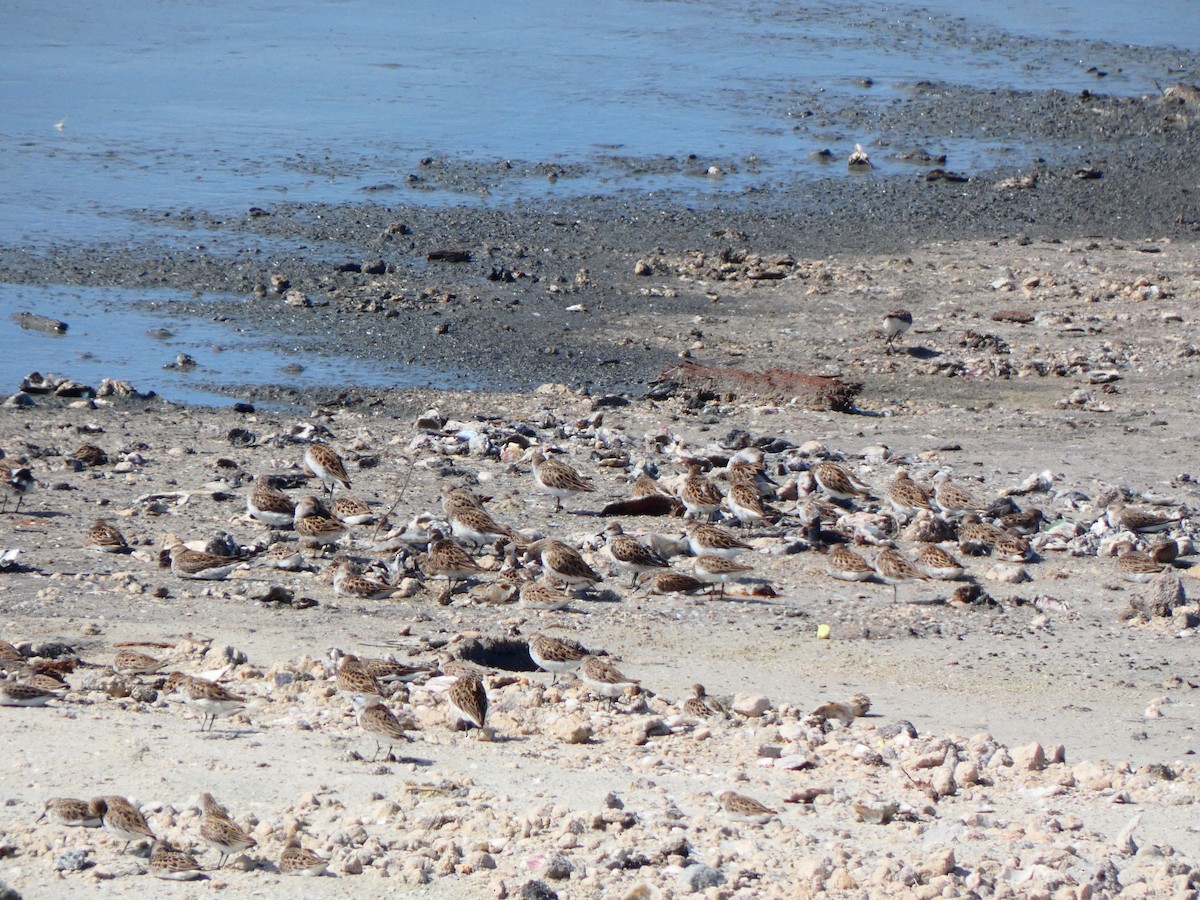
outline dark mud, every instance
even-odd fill
[[[944,166],[967,180],[930,179],[928,166],[897,175],[848,173],[840,155],[817,178],[782,175],[757,159],[607,158],[623,174],[702,174],[714,165],[743,186],[717,195],[634,191],[503,204],[480,201],[440,208],[421,205],[420,190],[430,185],[479,198],[507,180],[555,177],[566,193],[583,170],[549,163],[424,161],[408,181],[365,191],[362,203],[337,206],[280,204],[234,217],[169,207],[121,212],[143,223],[147,239],[137,244],[46,247],[0,246],[0,281],[152,287],[230,294],[228,303],[179,303],[176,314],[216,317],[238,328],[267,328],[294,337],[293,345],[309,351],[432,366],[460,387],[524,391],[544,382],[561,382],[596,392],[639,391],[678,354],[678,346],[625,323],[644,320],[649,307],[677,330],[712,304],[711,286],[680,283],[666,272],[634,273],[638,260],[699,250],[715,255],[732,249],[813,258],[860,253],[897,253],[935,241],[1025,237],[1034,241],[1085,237],[1200,239],[1200,206],[1195,177],[1200,161],[1193,123],[1197,107],[1155,98],[979,91],[922,83],[897,100],[812,113],[804,97],[781,94],[779,102],[804,142],[840,141],[849,129],[878,136],[867,150],[878,159],[964,137],[1047,147],[1041,156],[1014,150],[1013,166],[963,173],[950,158]],[[281,384],[250,395],[285,402],[348,399],[352,385],[303,392]],[[313,305],[289,306],[280,290],[282,278]],[[433,261],[429,254],[444,250],[466,251],[465,262]],[[177,235],[194,230],[197,243],[182,247]]]

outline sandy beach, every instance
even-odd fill
[[[327,874],[300,882],[304,896],[457,898],[1196,897],[1196,729],[1196,377],[1200,367],[1196,90],[1144,97],[919,87],[905,106],[940,134],[967,127],[1076,149],[1036,163],[972,174],[924,164],[901,176],[847,174],[841,145],[826,177],[703,202],[634,191],[481,207],[408,205],[393,186],[358,204],[277,203],[234,216],[188,207],[124,211],[148,230],[146,241],[0,247],[0,282],[220,293],[160,310],[164,323],[203,316],[235,329],[284,335],[296,353],[434,368],[459,389],[223,384],[218,347],[198,362],[228,406],[186,406],[126,393],[121,385],[4,384],[0,420],[7,509],[0,517],[0,635],[20,656],[2,663],[13,679],[74,667],[45,707],[0,706],[7,762],[0,770],[0,879],[20,897],[294,896],[297,883],[278,864],[289,835],[328,860]],[[614,521],[679,574],[708,566],[687,550],[680,498],[690,462],[722,497],[718,522],[746,546],[721,589],[655,594],[616,567],[604,544]],[[332,448],[371,517],[323,549],[246,514],[255,476],[269,474],[292,503],[323,488],[302,466],[314,443]],[[196,857],[200,879],[178,886],[156,879],[150,841],[40,819],[48,799],[128,796],[155,836]],[[437,529],[454,525],[440,498],[448,485],[477,491],[506,536],[467,547],[481,571],[451,591],[426,556]],[[406,735],[388,751],[360,727],[335,661],[351,653],[428,670],[379,688]],[[522,582],[543,573],[528,545],[548,537],[569,544],[603,579],[548,611],[517,602]],[[577,642],[630,680],[606,698],[572,673],[538,672],[527,646],[534,633]],[[480,194],[532,173],[569,182],[574,169],[427,159],[422,181]],[[200,795],[208,791],[256,843],[216,869],[219,852],[201,841]],[[535,482],[531,451],[551,446],[595,488],[556,501]],[[207,711],[164,690],[171,671],[208,679],[240,697],[204,732]],[[481,665],[487,727],[463,729],[448,701],[463,660]],[[735,516],[733,462],[758,456],[769,479],[762,521]],[[911,567],[932,546],[961,563],[960,579],[884,578],[889,549]],[[905,513],[889,499],[901,469],[929,492],[945,481],[971,497]],[[172,540],[229,558],[219,579],[186,580],[163,552]],[[853,398],[835,410],[755,376],[834,378]],[[754,168],[755,160],[665,158],[627,163],[706,178]],[[384,600],[338,596],[332,571],[341,558],[395,592]],[[880,573],[858,583],[830,577],[830,548],[850,549]],[[868,148],[879,160],[912,144],[886,107],[868,124],[893,138]],[[122,532],[125,552],[99,553],[85,538],[100,517]],[[163,667],[141,676],[113,670],[119,649],[150,653]],[[626,505],[643,473],[658,485],[655,515]],[[841,500],[819,481],[837,471],[864,486]],[[695,683],[719,701],[705,716],[684,709]],[[164,220],[197,236],[186,246],[152,237]],[[912,323],[889,344],[883,323],[902,308]],[[714,382],[679,375],[686,364],[726,371]],[[292,556],[295,572],[267,565]]]

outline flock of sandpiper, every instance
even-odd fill
[[[685,459],[685,472],[663,479],[648,461],[631,481],[631,497],[616,509],[682,514],[682,534],[631,534],[614,518],[590,546],[581,547],[495,521],[483,498],[466,487],[447,484],[441,489],[442,518],[425,513],[375,545],[396,549],[378,577],[369,577],[350,556],[335,557],[328,565],[336,597],[378,601],[398,593],[403,574],[446,580],[440,600],[449,601],[457,584],[491,575],[510,584],[524,609],[561,610],[605,579],[592,552],[602,550],[616,573],[656,594],[714,592],[723,599],[730,585],[752,576],[753,566],[737,561],[756,548],[738,527],[777,537],[799,533],[810,547],[823,553],[829,576],[851,582],[879,581],[893,587],[893,601],[901,585],[965,578],[966,566],[944,545],[956,539],[959,552],[1022,564],[1033,557],[1029,538],[1051,521],[1039,508],[1018,509],[1010,497],[986,500],[942,471],[922,485],[902,466],[879,491],[838,461],[807,459],[801,467],[768,467],[764,452],[751,446],[730,454],[721,468],[702,457]],[[247,516],[277,532],[291,529],[298,540],[275,541],[259,557],[268,566],[294,571],[340,547],[354,527],[378,522],[372,507],[349,493],[352,484],[342,457],[326,443],[309,442],[303,457],[304,473],[324,485],[323,497],[308,495],[296,501],[264,474],[255,478],[246,499]],[[488,712],[487,669],[445,653],[435,668],[335,652],[332,667],[338,688],[352,698],[359,727],[390,754],[412,725],[384,703],[389,683],[432,681],[461,727],[486,729]],[[44,818],[62,825],[102,827],[120,840],[151,840],[150,872],[162,878],[196,878],[204,870],[192,855],[157,839],[140,811],[122,797],[108,796],[86,801],[61,797],[46,801]],[[572,672],[588,690],[611,701],[641,691],[638,680],[622,674],[607,654],[593,652],[571,640],[537,632],[526,639],[532,663],[555,678]],[[41,706],[61,696],[75,661],[28,659],[6,642],[0,642],[0,706]],[[162,695],[184,701],[201,713],[201,730],[245,709],[247,698],[212,680],[172,671],[161,686]],[[561,512],[563,501],[596,491],[595,483],[548,448],[536,445],[526,455],[535,482]],[[211,582],[227,578],[246,559],[190,547],[172,535],[163,548],[174,576]],[[210,795],[203,795],[200,838],[221,853],[218,866],[256,843]],[[1129,540],[1115,562],[1120,575],[1134,582],[1148,582],[1173,560],[1169,541],[1140,550]],[[1173,527],[1182,515],[1119,507],[1110,514],[1115,527],[1137,537]],[[277,864],[281,873],[321,874],[330,861],[300,846],[293,833]],[[0,487],[16,497],[16,510],[38,483],[30,466],[0,458]],[[151,676],[166,667],[166,661],[126,647],[117,654],[111,668],[124,677]],[[726,791],[718,799],[728,815],[749,822],[766,822],[777,813],[752,798]],[[86,547],[112,553],[127,552],[126,539],[112,522],[98,519],[84,536]],[[697,684],[682,709],[687,716],[723,714],[723,706]],[[884,320],[889,342],[908,327],[912,317],[897,309]],[[87,443],[73,455],[86,466],[108,461],[102,449]],[[895,546],[902,527],[924,545],[914,557]],[[485,567],[474,551],[493,547],[501,569]],[[691,574],[674,568],[672,558],[688,554],[692,559]],[[867,544],[880,547],[871,562],[855,548]],[[773,479],[783,473],[798,473],[784,486]]]

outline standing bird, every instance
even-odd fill
[[[340,521],[324,513],[317,498],[313,496],[306,496],[296,505],[293,523],[293,527],[300,538],[322,547],[337,543],[348,531],[347,527]]]
[[[606,527],[606,550],[618,568],[631,574],[631,586],[635,586],[641,574],[656,569],[669,568],[669,563],[632,536],[624,533],[620,523],[612,522]]]
[[[217,868],[222,868],[230,856],[256,846],[256,840],[245,832],[229,815],[226,809],[217,802],[211,793],[200,794],[200,803],[203,813],[200,825],[200,836],[203,841],[218,851],[220,856]]]
[[[342,459],[337,452],[327,445],[319,442],[313,442],[306,449],[303,460],[305,469],[321,481],[331,496],[336,485],[341,484],[347,491],[352,487]]]
[[[440,530],[435,529],[430,532],[431,541],[425,557],[423,569],[431,578],[443,577],[447,579],[446,596],[452,592],[455,583],[486,571],[455,541],[445,537]]]
[[[578,551],[566,544],[555,539],[544,539],[530,544],[525,551],[534,558],[539,559],[546,574],[555,581],[571,586],[590,587],[602,580],[601,576],[586,562]]]
[[[925,576],[915,565],[897,551],[890,548],[884,548],[876,558],[875,567],[876,573],[881,580],[893,586],[894,602],[898,599],[898,585],[919,582],[924,580]]]
[[[720,589],[718,600],[724,598],[726,584],[753,570],[752,566],[742,565],[721,556],[703,555],[696,558],[694,564],[694,570],[696,577],[710,584],[718,584]]]
[[[835,499],[842,500],[853,500],[870,497],[870,491],[869,486],[862,482],[841,466],[835,463],[825,462],[813,466],[812,473],[815,481],[823,490]]]
[[[103,829],[118,839],[126,841],[121,853],[126,852],[130,843],[147,837],[152,841],[158,840],[140,810],[124,797],[116,796],[106,796],[92,799],[91,804],[94,812],[101,817]]]
[[[686,522],[684,529],[691,552],[697,556],[708,555],[721,556],[732,560],[741,552],[753,549],[750,545],[743,542],[730,532],[719,526],[702,523]]]
[[[890,345],[911,327],[913,321],[911,312],[902,308],[896,308],[885,313],[882,325],[882,329],[886,335],[885,345]]]
[[[580,475],[573,467],[554,456],[547,457],[540,446],[532,451],[531,459],[535,480],[540,487],[555,498],[555,512],[562,510],[562,499],[577,493],[594,492],[595,487],[591,480]]]
[[[356,694],[353,699],[357,721],[361,730],[375,738],[376,750],[371,762],[378,758],[382,748],[382,741],[388,744],[388,757],[392,755],[394,744],[408,739],[401,724],[394,714],[376,697],[360,694]]]
[[[16,466],[0,459],[0,490],[4,490],[4,501],[0,513],[4,513],[7,509],[9,493],[15,495],[17,499],[14,515],[18,513],[25,494],[34,490],[38,483],[27,466]]]
[[[195,707],[201,711],[202,717],[201,731],[211,730],[215,723],[216,719],[232,715],[244,709],[246,698],[233,693],[222,686],[206,679],[175,672],[169,674],[162,690],[165,695],[178,694],[184,702]]]

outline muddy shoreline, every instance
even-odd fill
[[[912,175],[850,174],[839,155],[817,177],[767,178],[738,193],[700,198],[634,191],[491,206],[486,200],[445,208],[406,204],[405,191],[431,183],[471,196],[507,179],[544,178],[547,170],[569,185],[573,171],[550,164],[466,163],[431,158],[418,167],[412,186],[368,192],[362,203],[334,206],[283,203],[231,217],[169,207],[120,213],[144,223],[148,238],[134,245],[0,247],[0,282],[166,288],[231,295],[229,301],[172,304],[171,314],[216,317],[244,330],[265,327],[294,337],[301,350],[431,366],[454,383],[492,390],[526,390],[549,381],[591,391],[643,393],[650,379],[687,347],[688,322],[713,310],[732,285],[679,277],[669,266],[636,266],[641,261],[677,258],[687,253],[817,259],[867,253],[904,255],[938,241],[1054,242],[1092,236],[1131,240],[1153,237],[1190,243],[1200,237],[1200,207],[1193,174],[1200,165],[1200,148],[1187,137],[1196,106],[1155,98],[975,91],[921,84],[901,106],[863,107],[862,131],[880,135],[867,150],[879,158],[959,132],[1047,142],[1047,155],[1002,170],[957,173],[950,158],[943,168],[967,180],[928,180],[931,169],[914,165]],[[673,158],[616,160],[627,171],[703,173],[711,164],[732,175],[757,161]],[[296,392],[282,385],[249,392],[250,397],[289,402],[326,402],[345,390]],[[312,305],[289,306],[276,288],[283,279]],[[466,251],[467,262],[431,261],[428,255],[444,250]],[[801,139],[817,148],[823,133],[819,115]],[[764,366],[771,361],[751,346],[749,362]],[[195,230],[196,243],[181,247],[178,235]],[[663,332],[651,337],[641,326],[652,319]]]

